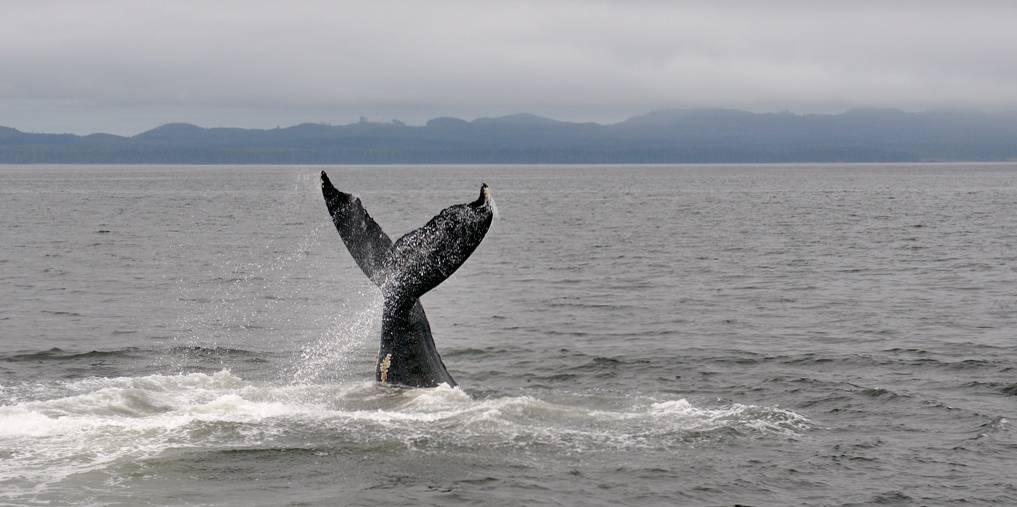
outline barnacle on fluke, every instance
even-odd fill
[[[388,353],[382,361],[380,361],[378,366],[379,370],[380,380],[382,382],[387,382],[389,369],[391,365],[392,354]]]

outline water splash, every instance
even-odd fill
[[[455,450],[502,453],[551,448],[556,455],[580,454],[591,451],[650,450],[668,451],[693,445],[721,445],[724,438],[791,438],[811,428],[811,423],[801,415],[778,408],[736,404],[714,407],[697,406],[685,399],[626,397],[612,400],[608,409],[581,396],[549,401],[530,395],[505,395],[476,400],[459,388],[401,389],[366,381],[331,384],[283,384],[247,381],[225,369],[214,374],[160,375],[107,378],[96,377],[52,385],[53,392],[43,398],[0,405],[0,498],[23,498],[74,476],[153,458],[170,449],[331,448],[336,445],[369,451],[379,445],[408,452]],[[320,361],[312,360],[294,375],[315,378]],[[25,385],[4,387],[14,391],[38,387]],[[9,400],[26,398],[13,392]]]
[[[495,220],[499,220],[501,218],[499,210],[493,197],[493,191],[490,195],[489,201],[492,212],[493,217]]]
[[[177,301],[182,302],[187,310],[182,312],[178,324],[180,331],[172,337],[178,349],[192,349],[198,347],[246,348],[259,344],[243,343],[253,330],[276,327],[288,330],[292,317],[292,310],[286,307],[287,301],[304,297],[302,292],[309,289],[300,284],[290,283],[291,278],[308,278],[304,273],[313,273],[320,270],[312,253],[329,221],[321,220],[316,223],[291,248],[266,263],[253,262],[243,263],[231,258],[224,260],[212,273],[221,273],[197,282],[179,280],[176,287]],[[194,364],[194,359],[186,354],[170,358],[170,362],[181,372]]]
[[[358,306],[354,307],[348,303],[340,308],[333,321],[316,340],[302,348],[298,362],[291,367],[289,376],[292,383],[307,384],[318,382],[333,382],[349,379],[352,372],[351,366],[358,356],[358,352],[369,350],[369,344],[377,341],[376,337],[380,335],[380,323],[383,300],[380,291],[369,291],[366,295],[363,291],[355,301]]]

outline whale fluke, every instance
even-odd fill
[[[380,288],[383,284],[381,273],[384,256],[393,244],[390,239],[368,213],[361,203],[360,199],[352,195],[335,189],[326,173],[322,170],[321,175],[322,191],[327,208],[340,236],[354,259],[366,276]]]
[[[454,386],[455,382],[445,367],[434,345],[428,321],[419,300],[421,296],[438,285],[454,273],[481,243],[492,222],[493,214],[490,188],[483,183],[478,199],[470,203],[454,205],[443,210],[423,226],[406,234],[393,243],[367,212],[359,199],[334,187],[323,170],[321,178],[323,196],[333,222],[343,241],[360,268],[381,290],[384,298],[381,344],[376,369],[376,379],[381,382],[419,387],[431,387],[444,383]]]

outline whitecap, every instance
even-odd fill
[[[245,381],[227,370],[211,374],[163,375],[87,379],[60,384],[53,389],[66,395],[0,406],[0,452],[8,456],[0,462],[0,489],[12,492],[58,482],[71,475],[104,468],[116,463],[145,461],[171,448],[255,448],[290,439],[292,445],[329,446],[338,434],[347,442],[396,445],[410,452],[458,448],[491,450],[548,447],[561,454],[632,449],[675,449],[712,431],[729,429],[739,434],[788,438],[810,429],[806,417],[780,408],[748,405],[701,406],[686,399],[619,398],[609,410],[595,405],[586,398],[559,394],[555,402],[524,394],[475,398],[459,387],[444,385],[430,389],[395,388],[368,381],[333,384],[274,384]]]

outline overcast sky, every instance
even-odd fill
[[[0,124],[27,131],[134,134],[166,122],[184,121],[206,126],[276,127],[303,122],[349,123],[362,115],[374,120],[400,119],[414,125],[441,115],[471,118],[528,112],[569,120],[612,122],[659,108],[728,107],[757,111],[836,112],[852,107],[1017,109],[1017,2],[1011,1],[676,2],[664,1],[364,1],[109,1],[3,0],[0,16]]]

